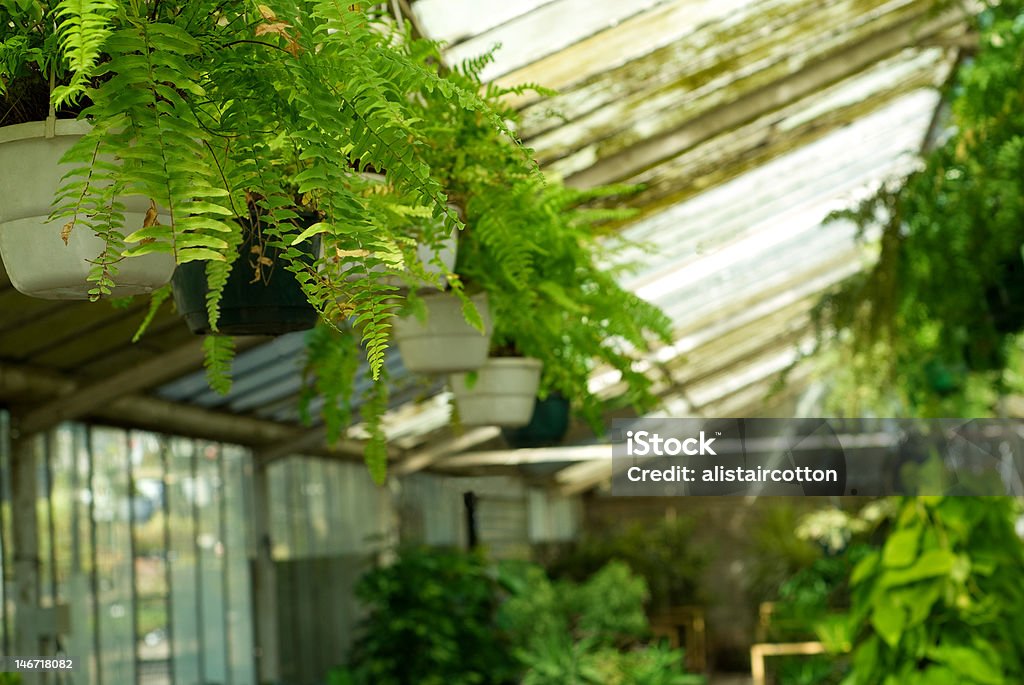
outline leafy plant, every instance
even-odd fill
[[[356,594],[369,610],[353,651],[347,677],[358,683],[381,685],[449,685],[510,682],[519,671],[518,662],[512,657],[509,639],[499,626],[497,619],[500,591],[497,579],[482,554],[422,549],[401,550],[395,564],[369,572],[357,585]],[[340,671],[337,680],[344,682]]]
[[[1018,0],[981,3],[983,9],[972,20],[980,39],[976,54],[962,62],[948,94],[952,132],[926,155],[920,169],[886,186],[857,207],[835,215],[853,221],[863,230],[881,226],[877,263],[866,272],[856,276],[823,303],[822,321],[835,335],[840,350],[835,363],[853,388],[837,387],[837,399],[848,412],[872,410],[934,416],[989,414],[1020,349],[1015,338],[1024,326],[1024,263],[1020,249],[1024,243],[1024,118],[1024,4]],[[878,395],[878,389],[895,394],[894,402]]]
[[[524,685],[553,685],[567,683],[602,685],[698,685],[704,679],[684,672],[681,652],[656,645],[645,645],[642,641],[650,632],[643,604],[647,595],[644,579],[636,576],[622,562],[611,562],[581,584],[564,581],[551,581],[539,567],[527,566],[511,586],[519,589],[502,606],[500,619],[518,647],[517,654],[525,666]]]
[[[6,28],[0,47],[0,124],[45,118],[51,107],[58,116],[79,116],[93,126],[64,159],[75,167],[58,195],[54,217],[64,223],[62,234],[91,230],[105,241],[90,275],[95,298],[109,293],[123,260],[154,252],[172,253],[177,262],[206,261],[209,319],[215,329],[221,291],[231,269],[249,268],[236,251],[244,236],[256,234],[261,258],[267,245],[278,250],[278,266],[294,273],[325,324],[341,328],[350,320],[378,385],[392,316],[400,299],[392,278],[411,280],[426,277],[415,259],[406,259],[420,243],[435,251],[452,230],[462,226],[426,156],[430,133],[415,103],[424,98],[473,115],[499,138],[508,136],[506,124],[477,94],[438,74],[438,46],[416,39],[368,2],[344,3],[303,0],[161,2],[17,0],[0,5],[0,22]],[[232,349],[216,340],[205,345],[213,388],[226,391]],[[371,455],[380,456],[384,445],[377,415],[387,390],[378,387],[366,407]],[[143,196],[152,208],[143,226],[124,226],[123,197]],[[311,265],[297,246],[318,237],[324,254]],[[387,171],[384,184],[366,177],[366,170]],[[327,419],[331,423],[342,413],[331,407]],[[524,151],[519,152],[524,168],[530,168]],[[266,266],[260,258],[254,277]]]
[[[557,391],[568,398],[597,431],[601,429],[602,402],[588,390],[593,370],[603,366],[618,373],[626,388],[626,401],[642,412],[657,404],[648,379],[638,361],[657,342],[671,339],[671,323],[660,310],[618,286],[617,271],[602,266],[611,262],[599,225],[607,220],[624,217],[627,212],[590,207],[592,201],[632,192],[634,188],[608,187],[582,191],[568,188],[556,179],[546,178],[513,138],[494,128],[476,113],[429,96],[422,100],[422,118],[433,125],[426,154],[433,168],[440,170],[448,196],[465,209],[466,229],[461,233],[456,273],[467,289],[487,291],[494,324],[493,350],[498,356],[521,355],[544,360],[541,394]],[[507,104],[506,96],[529,90],[546,91],[532,84],[509,88],[480,82],[479,74],[492,57],[486,54],[451,71],[446,77],[464,91],[478,92],[501,120],[516,122],[519,114]]]
[[[589,200],[622,191],[614,188],[580,192],[546,179],[509,127],[515,117],[502,98],[535,86],[507,89],[480,83],[479,74],[489,55],[444,73],[438,44],[418,39],[371,2],[338,3],[315,0],[201,0],[186,3],[95,0],[89,2],[16,0],[0,5],[0,21],[6,28],[0,47],[0,124],[39,119],[51,109],[59,116],[77,116],[93,124],[64,159],[75,167],[59,192],[53,217],[63,223],[62,234],[90,230],[105,241],[89,276],[94,298],[109,294],[124,260],[155,252],[171,253],[177,262],[204,261],[208,285],[207,307],[211,327],[216,330],[222,290],[232,270],[248,269],[258,282],[263,268],[282,268],[294,274],[323,324],[338,331],[328,345],[322,332],[310,337],[308,387],[321,394],[330,436],[340,437],[357,401],[369,438],[366,456],[375,479],[383,480],[386,462],[381,417],[388,403],[383,367],[392,316],[416,295],[404,295],[394,283],[446,279],[471,323],[481,324],[463,288],[484,289],[490,294],[499,344],[545,360],[544,392],[560,390],[599,428],[602,403],[588,391],[589,375],[602,364],[621,374],[629,400],[641,411],[655,403],[650,381],[637,363],[656,339],[668,340],[670,324],[660,311],[617,286],[614,273],[602,268],[604,249],[594,226],[621,213],[585,207]],[[415,254],[425,244],[437,266],[443,241],[464,224],[456,207],[464,208],[469,229],[464,231],[457,274],[428,275]],[[214,338],[204,346],[211,387],[228,390],[233,346]],[[373,384],[365,397],[353,398],[355,367],[349,355],[330,348],[355,343],[368,364]],[[124,197],[142,196],[151,208],[142,226],[125,226]],[[299,247],[319,238],[322,255],[312,263]],[[156,292],[151,315],[168,294]]]
[[[851,674],[844,684],[907,684],[938,685],[947,683],[1005,685],[1024,681],[1024,588],[1020,580],[1024,562],[1024,544],[1015,532],[1016,504],[1010,498],[922,497],[903,499],[893,529],[881,549],[873,551],[858,564],[851,575],[852,607],[848,616],[845,634],[832,641],[837,650],[855,644]]]
[[[603,531],[599,535],[585,534],[567,548],[554,555],[547,565],[548,572],[555,578],[564,578],[582,582],[613,561],[624,563],[632,573],[644,580],[650,594],[649,607],[653,610],[661,610],[697,602],[700,598],[700,577],[707,564],[707,557],[693,541],[693,523],[690,519],[678,518],[671,520],[661,520],[655,523],[635,523]]]

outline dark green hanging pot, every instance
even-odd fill
[[[551,393],[543,400],[539,399],[535,402],[533,414],[528,424],[519,428],[502,428],[502,434],[506,442],[513,448],[533,448],[554,446],[560,444],[568,431],[570,415],[570,402],[558,393]]]
[[[218,332],[225,335],[240,336],[250,335],[273,336],[312,328],[318,320],[318,313],[308,301],[293,273],[287,270],[279,256],[283,249],[269,244],[262,247],[262,253],[271,264],[256,264],[260,251],[253,251],[253,246],[257,244],[251,233],[239,248],[239,256],[232,268],[221,299]],[[207,282],[204,261],[195,261],[178,265],[172,278],[172,290],[176,307],[193,333],[203,335],[211,332],[206,306]],[[320,241],[318,237],[296,245],[311,265],[319,253]],[[261,270],[257,278],[257,266]]]

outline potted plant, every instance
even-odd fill
[[[570,425],[570,402],[560,393],[556,391],[548,394],[544,397],[537,397],[529,421],[521,427],[503,427],[502,435],[506,443],[512,448],[535,448],[555,446],[563,441]]]
[[[410,308],[415,311],[396,318],[393,324],[393,338],[406,368],[415,373],[441,374],[476,370],[486,362],[493,328],[486,293],[477,293],[466,302],[450,292],[425,294],[412,300]],[[417,301],[423,306],[416,308]]]
[[[527,426],[532,415],[540,383],[543,364],[539,359],[519,356],[490,356],[477,371],[452,374],[449,379],[460,423],[469,426],[494,425],[509,427]]]
[[[318,319],[318,312],[308,301],[295,274],[285,269],[282,255],[289,248],[279,240],[272,240],[262,234],[260,217],[254,211],[249,222],[244,227],[243,238],[237,249],[239,256],[232,265],[223,288],[215,325],[211,323],[211,313],[208,309],[209,280],[207,274],[208,261],[194,261],[181,264],[175,271],[172,282],[175,305],[194,334],[220,333],[226,335],[276,335],[313,328]],[[320,240],[316,237],[293,248],[305,254],[307,263],[311,266],[316,258]],[[314,215],[306,214],[296,226],[307,226],[315,222]]]
[[[69,165],[59,163],[66,153],[91,128],[87,122],[56,118],[55,112],[45,119],[26,121],[0,127],[0,179],[0,192],[5,199],[0,206],[0,253],[12,285],[23,294],[44,299],[87,299],[92,295],[107,294],[117,297],[149,293],[167,283],[176,265],[170,255],[156,253],[109,266],[111,280],[105,293],[89,280],[95,260],[111,246],[114,250],[123,247],[124,230],[111,231],[106,237],[87,230],[73,230],[73,225],[50,216],[62,177],[70,171]],[[128,230],[143,228],[147,222],[166,221],[144,197],[115,197],[120,206],[121,221]]]
[[[611,263],[616,237],[601,235],[603,223],[628,217],[628,212],[600,208],[597,204],[636,189],[610,186],[580,192],[544,175],[518,145],[472,113],[427,98],[419,104],[440,122],[431,138],[428,158],[444,179],[448,192],[465,210],[465,229],[461,232],[456,270],[460,282],[487,293],[493,322],[492,357],[514,355],[541,361],[543,366],[527,363],[540,378],[539,388],[530,393],[525,417],[516,419],[518,426],[527,423],[538,391],[543,395],[558,392],[599,431],[605,403],[589,391],[590,376],[600,366],[616,371],[627,386],[626,400],[642,413],[658,401],[651,391],[652,382],[642,371],[637,362],[659,342],[671,339],[671,323],[660,310],[618,286],[616,271],[603,268],[601,263]],[[523,88],[508,90],[481,83],[477,75],[490,59],[486,56],[448,74],[463,89],[484,92],[488,103],[503,119],[515,122],[517,114],[502,102],[504,97]],[[460,417],[466,421],[472,376],[461,375],[451,378]],[[482,391],[491,388],[488,365],[475,374]],[[500,366],[514,365],[502,359]]]
[[[57,134],[70,124],[58,120],[76,118],[70,149],[51,153],[71,168],[53,199],[53,219],[32,236],[41,244],[92,236],[101,242],[90,252],[89,289],[92,298],[115,293],[120,278],[145,261],[160,259],[173,266],[205,261],[209,330],[217,331],[223,291],[233,270],[253,253],[240,254],[252,203],[266,244],[276,246],[275,267],[293,273],[306,299],[327,326],[358,320],[360,348],[379,384],[393,315],[405,297],[388,278],[423,276],[417,263],[396,264],[390,257],[414,245],[425,246],[432,263],[460,221],[425,153],[434,119],[423,120],[417,101],[424,96],[473,112],[500,131],[508,127],[482,98],[427,66],[438,53],[433,43],[412,40],[406,30],[367,2],[342,3],[211,0],[159,3],[39,1],[25,0],[0,6],[5,52],[0,68],[3,125],[40,121],[53,112]],[[210,376],[222,390],[230,362],[230,343],[222,338],[207,345]],[[387,192],[367,192],[363,171],[387,168]],[[318,221],[299,229],[295,222],[296,193],[302,207],[317,211]],[[410,216],[426,217],[437,230],[412,231]],[[153,309],[170,296],[167,288],[156,290]],[[370,450],[380,455],[384,436],[376,432]],[[322,242],[318,253],[308,246],[315,238]],[[22,217],[5,214],[3,224]]]

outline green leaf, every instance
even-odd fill
[[[917,556],[922,530],[919,526],[914,528],[900,529],[890,535],[883,548],[882,561],[883,565],[890,568],[907,566],[912,563]]]
[[[293,246],[297,245],[305,241],[314,236],[327,232],[333,231],[333,225],[326,222],[316,222],[301,232],[290,244]]]
[[[1003,675],[997,654],[990,650],[981,650],[975,645],[950,645],[944,644],[933,648],[928,652],[929,657],[947,666],[971,682],[980,683],[984,685],[1008,685]]]
[[[929,578],[948,575],[956,564],[957,556],[948,550],[942,549],[932,549],[924,552],[911,567],[886,571],[881,577],[880,581],[884,587],[892,587],[910,583]]]
[[[871,622],[879,636],[891,647],[896,647],[899,641],[906,623],[906,614],[903,608],[888,601],[884,597],[876,603],[871,614]]]

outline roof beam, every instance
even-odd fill
[[[80,417],[120,397],[150,388],[160,383],[202,366],[204,355],[201,338],[169,352],[161,354],[112,376],[96,382],[77,386],[72,390],[27,411],[20,416],[19,428],[24,433],[29,434],[43,431],[65,421]],[[245,337],[236,339],[236,350],[240,352],[265,342],[266,338]]]
[[[475,429],[458,436],[447,439],[418,451],[398,464],[393,469],[394,475],[403,476],[423,470],[439,462],[449,456],[496,438],[501,434],[500,428],[493,426],[488,426]]]
[[[236,444],[256,448],[288,442],[294,444],[309,430],[292,424],[286,424],[176,403],[141,394],[122,393],[117,397],[82,414],[117,426],[131,427]],[[71,395],[79,388],[75,382],[55,374],[0,364],[0,399],[23,399],[26,395],[47,396]],[[319,456],[362,458],[362,443],[344,443],[332,448],[321,444],[307,453]],[[26,434],[16,402],[12,414],[12,427],[20,436]]]

